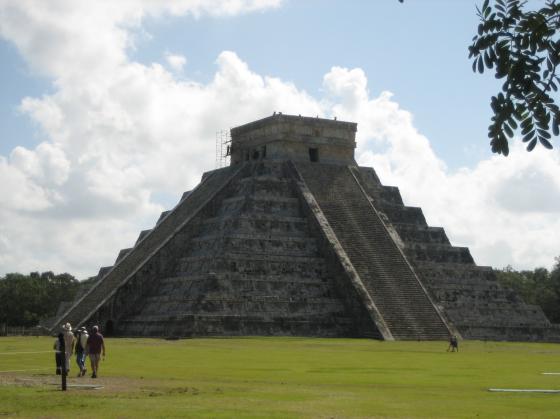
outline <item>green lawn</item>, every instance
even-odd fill
[[[542,375],[541,372],[560,372],[560,345],[549,344],[461,342],[461,353],[446,353],[446,342],[385,342],[357,339],[267,338],[163,340],[149,339],[107,339],[108,357],[101,367],[99,379],[75,378],[75,363],[68,384],[98,384],[104,387],[96,390],[72,387],[64,394],[55,384],[53,353],[19,353],[49,351],[54,339],[42,338],[0,338],[0,417],[145,417],[279,417],[419,417],[560,418],[560,394],[490,393],[487,388],[560,389],[560,375]]]

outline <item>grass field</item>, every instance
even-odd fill
[[[357,339],[267,338],[163,340],[149,339],[107,339],[107,360],[101,364],[99,379],[75,378],[76,368],[74,363],[68,384],[99,384],[101,389],[71,387],[64,393],[55,384],[60,382],[54,374],[54,354],[41,352],[51,349],[53,338],[0,338],[0,417],[129,417],[133,418],[174,417],[278,417],[388,417],[411,418],[419,417],[560,418],[560,394],[518,393],[491,393],[487,388],[560,389],[560,375],[543,375],[542,372],[560,372],[560,345],[544,344],[461,342],[460,353],[447,353],[445,342],[385,342]]]

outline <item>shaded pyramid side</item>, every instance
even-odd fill
[[[158,223],[157,227],[148,233],[130,250],[122,251],[115,265],[106,272],[100,272],[96,281],[86,293],[78,299],[53,322],[52,329],[65,322],[69,322],[74,326],[81,326],[108,301],[120,287],[124,285],[140,270],[160,269],[148,263],[153,255],[159,251],[164,245],[176,235],[178,231],[200,212],[212,198],[222,190],[245,166],[240,166],[233,168],[224,168],[205,175],[202,182],[193,190],[188,199],[182,201],[162,219]]]
[[[235,176],[187,223],[131,277],[120,285],[93,315],[88,318],[88,323],[99,323],[114,334],[133,336],[285,335],[326,336],[361,336],[380,337],[358,301],[348,296],[325,259],[302,211],[291,179],[285,176],[282,163],[263,162],[250,164]],[[196,189],[183,202],[188,201],[196,193]],[[124,252],[123,261],[133,254]],[[153,231],[160,229],[159,223]],[[166,218],[173,216],[173,211]]]

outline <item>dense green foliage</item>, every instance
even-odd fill
[[[500,93],[491,98],[492,117],[488,135],[493,152],[509,154],[508,138],[513,137],[515,131],[520,129],[523,141],[527,143],[527,150],[531,151],[538,142],[547,148],[552,148],[551,133],[557,136],[560,131],[560,109],[555,103],[554,94],[560,86],[560,79],[556,72],[560,61],[560,4],[555,0],[546,0],[542,8],[530,11],[525,0],[494,0],[491,5],[489,0],[485,0],[481,8],[477,9],[480,22],[478,32],[469,48],[469,58],[473,58],[473,71],[484,72],[485,68],[493,70],[496,78],[504,80]]]
[[[542,375],[541,372],[557,372],[560,349],[556,344],[504,343],[470,341],[460,342],[460,353],[446,352],[447,342],[386,342],[364,339],[276,338],[192,339],[170,341],[155,339],[107,339],[107,356],[100,366],[100,378],[93,380],[88,377],[75,378],[73,361],[67,393],[59,391],[60,380],[54,373],[53,353],[35,353],[52,348],[52,338],[0,338],[0,371],[31,370],[0,374],[0,417],[98,418],[185,418],[439,418],[557,418],[560,407],[559,394],[509,393],[491,393],[488,388],[551,389],[560,388],[560,376]],[[98,391],[72,385],[94,384],[104,386]]]
[[[546,268],[538,268],[532,271],[527,270],[523,271],[515,271],[509,266],[501,270],[496,271],[498,279],[501,283],[513,289],[518,292],[525,302],[539,305],[552,323],[560,323],[560,257],[557,257],[555,265],[550,273]]]
[[[79,281],[71,275],[66,273],[56,275],[51,271],[41,273],[33,272],[28,275],[17,273],[10,273],[0,279],[0,324],[6,324],[10,326],[24,326],[28,327],[36,325],[40,319],[54,316],[61,301],[69,301],[73,299],[79,287]]]

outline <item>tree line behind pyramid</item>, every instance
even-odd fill
[[[205,173],[196,188],[185,193],[174,209],[163,213],[153,229],[141,232],[136,243],[130,248],[121,250],[113,266],[102,268],[90,287],[73,301],[60,307],[56,317],[44,323],[53,333],[63,322],[82,327],[99,324],[107,335],[177,337],[263,335],[361,337],[389,340],[424,340],[447,339],[451,334],[470,339],[539,341],[560,341],[560,327],[550,322],[538,305],[526,303],[514,289],[502,286],[493,269],[476,265],[468,249],[451,245],[442,227],[428,226],[420,208],[405,206],[397,187],[382,185],[373,168],[358,166],[354,159],[356,123],[277,114],[231,129],[230,166]]]

